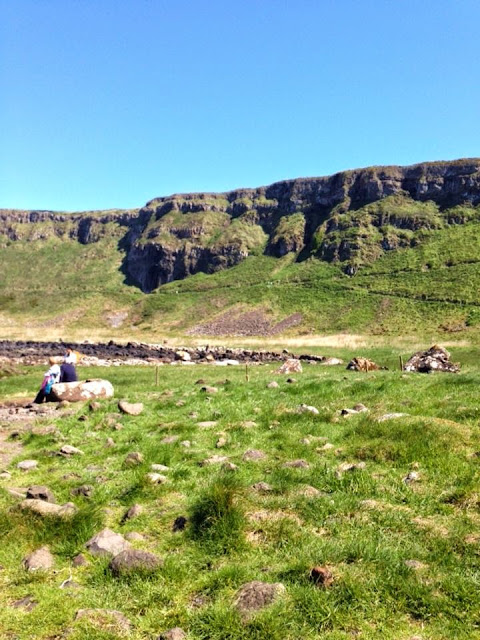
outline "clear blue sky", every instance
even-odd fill
[[[479,40],[480,2],[473,0],[0,0],[0,207],[79,210],[139,206],[156,196],[193,191],[221,191],[244,186],[254,187],[287,178],[327,175],[343,169],[379,164],[402,164],[480,155],[480,44]]]

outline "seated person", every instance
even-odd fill
[[[64,357],[64,361],[60,368],[61,372],[60,377],[60,382],[64,383],[73,382],[77,381],[77,376],[76,372],[75,365],[77,361],[77,355],[72,349],[68,349]]]
[[[51,391],[51,387],[60,380],[61,371],[60,366],[56,363],[56,359],[50,356],[49,361],[50,367],[44,376],[43,380],[42,385],[36,397],[33,402],[36,404],[40,404],[45,401],[51,401],[50,393]]]

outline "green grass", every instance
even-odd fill
[[[431,640],[480,638],[480,561],[478,531],[480,519],[480,480],[476,452],[480,451],[478,391],[480,377],[478,349],[455,349],[452,358],[462,364],[461,374],[403,375],[396,369],[399,352],[387,347],[363,352],[391,370],[362,374],[335,367],[306,366],[292,386],[274,374],[274,366],[250,367],[250,382],[246,382],[243,368],[164,366],[157,387],[153,367],[80,369],[82,377],[107,377],[114,385],[117,397],[145,403],[140,417],[114,417],[124,428],[113,431],[108,416],[117,413],[116,400],[104,401],[98,411],[75,405],[73,414],[38,420],[40,424],[55,424],[62,435],[22,435],[23,452],[8,467],[12,474],[1,486],[49,485],[60,504],[72,500],[80,508],[73,523],[61,525],[26,515],[18,509],[16,499],[0,490],[0,562],[1,566],[0,627],[5,637],[51,639],[73,627],[72,638],[114,639],[116,631],[96,631],[90,623],[73,623],[78,608],[120,609],[134,624],[130,638],[146,640],[178,624],[194,639],[348,639],[355,633],[364,638],[394,640],[418,635]],[[105,525],[121,533],[140,531],[147,539],[132,544],[164,557],[164,567],[154,576],[115,580],[106,569],[109,560],[91,558],[88,567],[72,568],[71,560],[93,533]],[[252,580],[284,583],[287,595],[244,623],[232,605],[239,586]],[[17,395],[33,396],[42,372],[37,366],[0,380],[0,400]],[[55,555],[57,573],[26,573],[20,564],[24,555],[45,543]],[[316,565],[328,565],[336,578],[330,588],[322,590],[309,581],[309,570]],[[144,480],[152,462],[168,465],[166,484],[153,486]],[[202,466],[198,463],[214,454],[225,455],[239,467],[235,472],[222,472],[219,466]],[[50,455],[66,442],[82,449],[85,455],[69,459]],[[39,603],[31,612],[11,608],[10,603],[30,593]],[[370,413],[341,419],[337,411],[363,401]],[[28,458],[38,459],[40,468],[25,475],[15,468],[16,461]],[[122,523],[123,513],[135,502],[145,507],[139,518]],[[132,469],[122,463],[129,451],[141,451],[144,463]],[[342,462],[365,462],[365,469],[338,475],[337,469]],[[71,495],[72,488],[88,483],[95,487],[91,499]],[[207,397],[194,382],[199,378],[219,387],[219,393]],[[256,462],[243,461],[245,450],[262,449],[267,459]],[[58,587],[70,574],[82,587],[69,593]],[[408,417],[381,423],[375,419],[386,412],[404,412]],[[319,417],[296,412],[302,401],[319,408]],[[179,515],[190,518],[185,531],[173,533],[172,524]],[[283,463],[300,458],[310,463],[306,469],[285,468]],[[270,483],[272,492],[259,494],[250,487],[259,481]],[[420,480],[407,485],[403,480],[414,469]],[[321,492],[314,498],[302,494],[307,485]],[[198,421],[216,420],[214,427],[199,428]],[[228,442],[220,450],[214,446],[222,433]],[[166,435],[179,436],[174,444],[161,444]],[[265,388],[272,378],[279,380],[279,389]],[[103,446],[108,436],[116,442],[111,450]],[[404,564],[411,559],[422,564],[416,569]],[[330,350],[346,359],[354,353]],[[326,441],[335,445],[329,450],[320,450]],[[179,443],[189,439],[190,449]]]

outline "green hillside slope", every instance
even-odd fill
[[[19,241],[2,246],[2,277],[0,281],[0,296],[3,337],[28,334],[129,337],[152,340],[160,335],[181,335],[228,312],[234,315],[253,309],[259,310],[272,324],[297,313],[301,314],[301,320],[286,332],[299,334],[341,332],[393,335],[419,333],[438,335],[455,332],[475,335],[480,321],[480,253],[480,224],[474,222],[430,231],[417,247],[387,252],[352,278],[344,274],[338,264],[330,264],[313,257],[297,263],[295,254],[288,254],[282,258],[251,256],[235,267],[209,275],[201,273],[160,287],[152,294],[144,294],[135,287],[125,284],[121,269],[123,253],[119,246],[120,229],[112,222],[110,232],[93,244],[82,245],[73,240],[55,238]]]

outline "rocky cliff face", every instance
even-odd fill
[[[128,279],[147,292],[166,282],[182,278],[200,271],[209,273],[235,265],[253,253],[265,253],[279,257],[291,252],[305,257],[314,256],[322,260],[340,262],[345,272],[353,275],[362,264],[374,260],[384,252],[420,243],[422,235],[451,224],[464,224],[480,220],[480,158],[449,162],[426,163],[407,167],[377,167],[343,172],[327,177],[289,180],[254,189],[242,189],[220,194],[202,193],[173,195],[152,200],[139,210],[79,213],[73,214],[38,211],[0,210],[0,236],[9,240],[41,240],[52,235],[69,238],[85,244],[96,242],[114,225],[119,232],[119,245],[125,253],[124,270]]]

